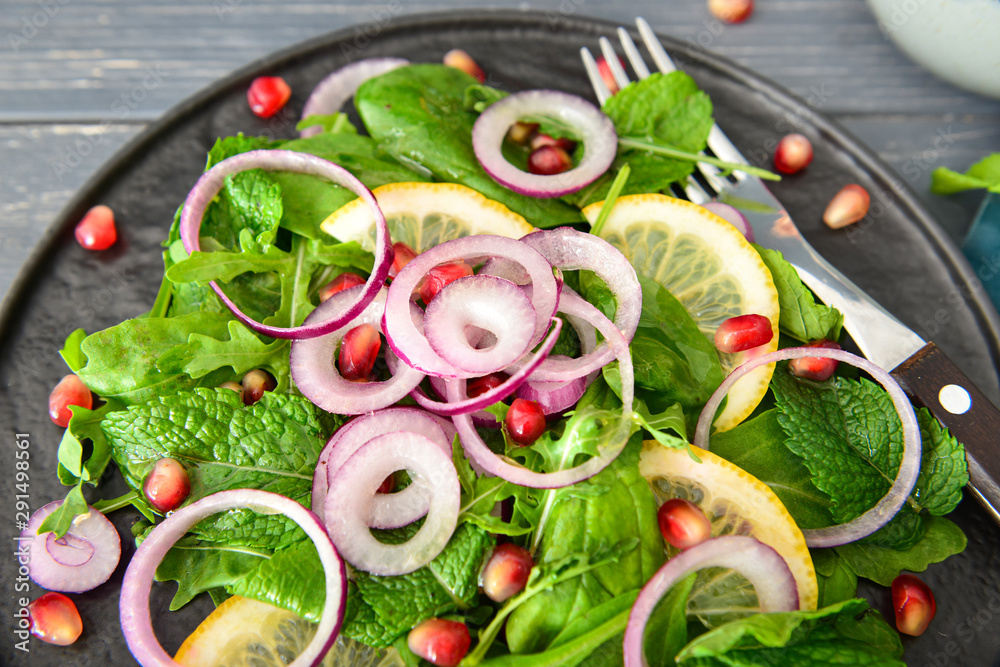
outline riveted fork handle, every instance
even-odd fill
[[[1000,412],[947,356],[933,343],[929,343],[893,370],[892,374],[914,402],[927,408],[966,448],[970,479],[970,491],[1000,523],[1000,486],[996,483],[1000,478]]]

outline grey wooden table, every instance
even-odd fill
[[[333,2],[258,0],[4,0],[0,10],[0,290],[3,295],[40,237],[68,199],[106,159],[170,107],[235,68],[304,39],[353,25],[369,30],[414,13],[446,10],[474,4],[468,0],[404,0]],[[498,2],[489,6],[543,10],[553,21],[564,15],[588,15],[629,23],[636,14],[645,16],[658,31],[702,44],[788,87],[811,106],[836,119],[868,144],[919,193],[947,233],[958,240],[969,224],[978,199],[977,194],[945,199],[927,193],[930,173],[938,164],[963,169],[986,153],[1000,151],[1000,102],[958,90],[911,63],[881,33],[863,0],[760,0],[749,23],[725,27],[710,18],[703,0],[625,0],[607,4],[596,0],[541,0],[537,2]]]

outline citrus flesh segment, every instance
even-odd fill
[[[742,469],[708,451],[692,446],[691,450],[701,461],[695,461],[685,449],[666,448],[655,441],[644,441],[639,464],[640,473],[648,481],[659,505],[671,498],[687,499],[700,507],[712,522],[712,537],[727,535],[746,535],[770,546],[784,558],[796,581],[801,610],[815,610],[818,602],[818,585],[810,553],[800,530],[782,503],[768,486]],[[688,613],[695,616],[708,627],[716,627],[725,622],[759,611],[756,594],[751,584],[743,577],[728,569],[710,568],[700,572],[688,602]],[[668,546],[668,552],[678,553]]]
[[[488,234],[518,238],[535,230],[524,218],[500,204],[465,186],[448,183],[394,183],[381,186],[372,191],[386,218],[392,242],[404,242],[418,253],[442,242],[469,235]],[[343,242],[356,241],[368,251],[374,248],[374,220],[368,207],[360,200],[354,200],[331,214],[321,225],[322,230]]]
[[[770,273],[758,254],[741,233],[728,222],[700,206],[687,201],[656,194],[619,196],[599,235],[616,246],[630,261],[639,275],[652,279],[670,291],[685,307],[703,333],[711,340],[722,322],[731,317],[748,314],[762,315],[771,322],[773,336],[769,342],[757,348],[734,354],[719,353],[723,371],[728,373],[751,358],[777,349],[779,307],[777,291]],[[728,430],[747,418],[765,395],[774,368],[773,364],[759,368],[739,381],[728,394],[727,403],[714,422],[716,429]],[[593,224],[600,212],[603,201],[584,208],[583,215]]]
[[[292,612],[251,599],[233,596],[217,607],[182,644],[174,658],[176,662],[187,667],[282,667],[291,663],[307,645],[315,633],[315,625]],[[395,649],[375,649],[341,635],[321,663],[324,667],[401,667],[405,664]]]

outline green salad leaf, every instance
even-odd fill
[[[931,192],[943,195],[952,194],[972,189],[978,189],[982,188],[994,193],[1000,193],[1000,152],[986,157],[972,166],[963,174],[954,171],[943,167],[936,168],[932,173]]]
[[[837,309],[817,302],[814,296],[802,282],[796,270],[783,257],[780,252],[754,245],[772,276],[779,298],[779,327],[781,332],[801,342],[807,343],[822,339],[839,341],[843,324],[843,316]]]

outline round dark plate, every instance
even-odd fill
[[[253,64],[184,102],[138,137],[98,172],[62,213],[8,295],[0,315],[0,418],[4,435],[0,489],[8,510],[6,534],[16,536],[15,495],[26,495],[32,511],[67,492],[56,479],[56,450],[62,434],[46,417],[47,394],[67,371],[58,354],[66,336],[77,327],[92,333],[149,310],[161,276],[161,242],[180,203],[204,167],[205,154],[217,137],[238,133],[290,136],[309,91],[325,74],[350,61],[373,56],[404,56],[414,61],[437,62],[452,47],[466,48],[489,74],[489,82],[504,89],[553,88],[592,97],[577,52],[583,44],[595,49],[599,35],[613,35],[613,24],[555,13],[472,10],[400,19],[388,16],[302,44]],[[920,334],[933,338],[994,401],[1000,393],[995,370],[1000,351],[998,316],[984,298],[968,265],[905,186],[853,137],[771,83],[726,60],[666,37],[663,44],[714,99],[718,122],[753,163],[765,164],[776,140],[794,128],[812,139],[816,158],[804,175],[789,178],[772,188],[808,238],[833,263]],[[914,665],[994,665],[1000,655],[1000,541],[996,527],[970,499],[953,516],[970,538],[968,550],[921,575],[938,594],[938,617],[923,638],[905,640],[907,662]],[[89,593],[74,596],[84,621],[85,633],[73,647],[57,648],[32,639],[29,654],[15,648],[19,598],[35,598],[42,592],[21,579],[10,551],[0,562],[3,610],[0,614],[0,663],[35,667],[133,664],[119,627],[117,599],[124,569],[134,549],[128,528],[137,515],[121,510],[112,517],[123,538],[123,561],[109,582]],[[211,601],[201,598],[177,613],[166,612],[174,585],[157,585],[150,600],[164,646],[170,653],[211,609]],[[873,194],[873,209],[862,225],[850,231],[830,231],[820,221],[825,202],[845,183],[858,182]],[[84,252],[72,239],[72,226],[88,208],[100,202],[114,208],[121,238],[113,249],[99,253]],[[255,75],[281,74],[295,91],[285,114],[268,122],[255,118],[248,109],[244,92]],[[15,487],[15,438],[30,442],[29,486]],[[125,489],[119,477],[110,476],[90,499],[119,495]],[[877,607],[891,619],[888,591],[875,587],[865,589]]]

